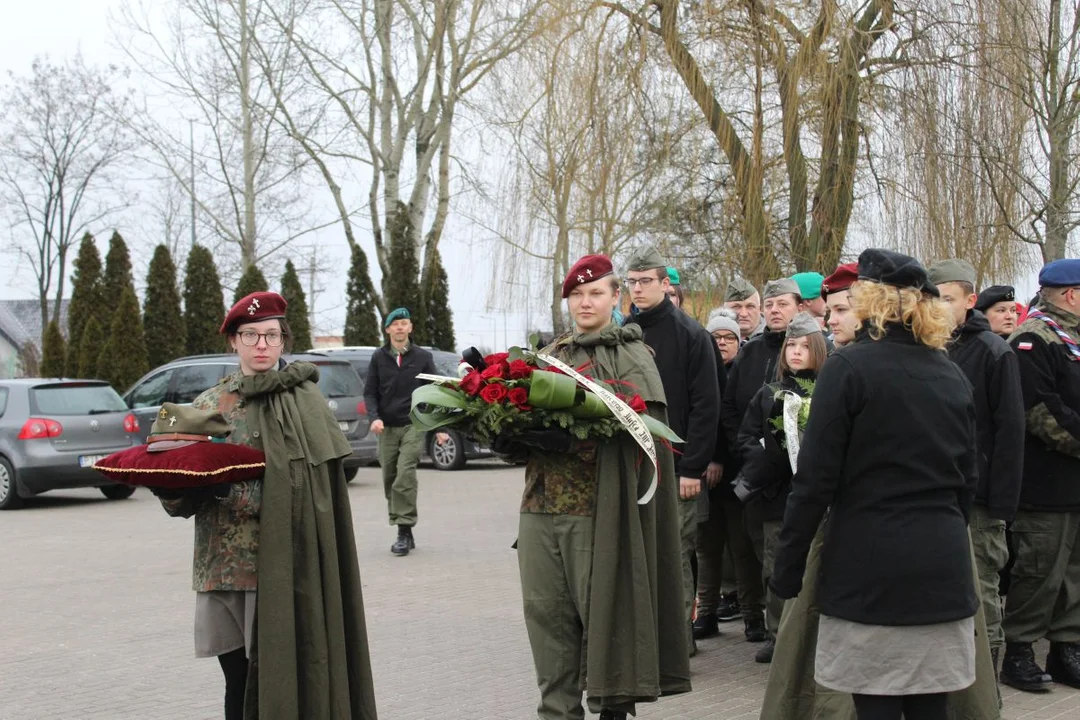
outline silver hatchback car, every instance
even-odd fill
[[[128,498],[134,491],[133,487],[108,483],[104,477],[91,467],[96,461],[114,452],[126,449],[141,442],[138,420],[113,388],[100,380],[30,379],[0,380],[0,509],[14,509],[21,505],[24,498],[55,489],[97,486],[108,499]]]

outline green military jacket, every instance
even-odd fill
[[[188,497],[172,500],[161,500],[166,512],[173,516],[194,517],[195,533],[193,569],[193,589],[197,592],[220,591],[254,591],[257,585],[259,536],[259,515],[262,498],[262,481],[232,483],[229,494],[223,498],[195,499]],[[232,429],[227,442],[263,449],[260,434],[249,421],[247,409],[238,392],[241,373],[237,371],[197,397],[191,405],[199,409],[217,409]]]

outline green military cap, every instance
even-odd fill
[[[198,442],[210,442],[224,438],[232,431],[221,413],[215,410],[201,410],[188,405],[179,405],[166,401],[161,407],[153,424],[148,439],[148,451],[154,452],[168,450],[186,446]]]
[[[776,297],[787,294],[791,294],[800,299],[802,298],[800,287],[795,281],[789,278],[781,278],[781,279],[769,281],[766,285],[762,294],[762,299],[767,299]]]
[[[794,275],[790,278],[800,287],[800,296],[805,299],[817,299],[821,297],[821,289],[825,278],[821,273],[815,272],[802,272]]]
[[[627,267],[627,271],[644,271],[659,268],[666,268],[667,264],[659,252],[655,247],[650,245],[636,250],[630,256]]]
[[[976,271],[970,263],[962,259],[953,258],[942,260],[932,265],[928,271],[930,282],[936,286],[952,282],[968,283],[973,286],[976,284]]]
[[[400,307],[389,312],[386,316],[383,323],[384,329],[388,329],[393,322],[400,319],[412,319],[408,308]]]
[[[753,296],[757,291],[754,286],[742,278],[734,276],[729,283],[725,302],[741,302],[746,300]]]
[[[680,285],[681,280],[679,272],[676,268],[668,266],[667,269],[667,274],[671,285]]]

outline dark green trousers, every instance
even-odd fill
[[[721,592],[736,588],[740,604],[747,608],[757,607],[760,615],[763,599],[763,589],[761,585],[761,565],[755,554],[745,525],[743,504],[725,489],[711,491],[709,521],[698,525],[697,550],[698,574],[698,614],[716,610]]]
[[[386,426],[379,438],[378,448],[385,495],[388,505],[389,524],[394,525],[414,526],[417,522],[417,497],[418,487],[416,471],[423,434],[412,425],[396,427]]]
[[[541,697],[537,712],[538,720],[584,720],[585,712],[582,705],[584,622],[587,612],[593,548],[593,517],[521,513],[517,549],[525,622],[533,657]],[[624,707],[604,708],[634,713],[634,704]],[[591,712],[598,713],[602,708],[592,708]]]
[[[985,507],[974,505],[970,525],[970,534],[979,586],[980,597],[986,621],[989,644],[992,649],[1004,645],[1004,634],[1002,630],[1002,617],[1003,605],[1000,593],[1000,574],[1008,560],[1008,549],[1005,536],[1005,521],[989,517]]]
[[[1080,642],[1080,512],[1041,512],[1019,511],[1013,523],[1012,532],[1016,548],[1015,559],[1003,622],[1004,635],[1007,642],[1030,643],[1046,638],[1054,642],[1071,643]]]

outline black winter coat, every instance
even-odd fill
[[[744,417],[755,395],[761,387],[775,378],[779,356],[785,337],[785,332],[774,332],[766,328],[762,334],[754,337],[745,344],[736,357],[729,371],[721,402],[721,421],[730,448],[738,449],[738,434]],[[733,462],[732,473],[737,473],[742,464],[737,450],[731,453]],[[729,475],[726,467],[725,476]]]
[[[398,366],[396,357],[388,344],[374,351],[369,364],[364,394],[369,420],[373,422],[381,419],[386,426],[397,427],[408,425],[410,421],[411,399],[413,390],[425,383],[415,378],[420,373],[436,374],[436,370],[432,354],[424,348],[411,344],[402,357],[402,365]]]
[[[779,539],[771,585],[779,598],[794,598],[801,589],[808,550],[831,505],[822,554],[818,601],[823,614],[859,623],[883,625],[921,625],[949,622],[974,616],[977,607],[966,524],[977,479],[975,412],[970,383],[944,353],[919,345],[910,331],[896,324],[877,342],[866,336],[830,356],[820,372]]]
[[[1020,497],[1023,462],[1020,441],[1024,432],[1024,410],[1019,368],[1017,357],[1005,340],[991,331],[989,322],[981,311],[971,310],[966,321],[954,334],[954,342],[948,347],[949,356],[961,369],[972,384],[976,413],[979,478],[974,503],[986,507],[990,517],[1011,522],[1015,514]]]
[[[744,417],[738,437],[744,487],[753,495],[749,502],[759,503],[762,520],[782,520],[791,486],[792,472],[784,431],[775,428],[774,419],[782,417],[784,402],[782,397],[777,398],[777,394],[785,391],[806,397],[806,392],[795,379],[814,380],[817,373],[812,371],[802,371],[787,374],[782,381],[770,383],[760,388],[754,397]]]
[[[1080,360],[1074,360],[1063,342],[1041,319],[1029,318],[1011,336],[1009,342],[1016,353],[1019,363],[1026,419],[1023,477],[1020,502],[1020,508],[1037,511],[1068,512],[1080,511]],[[1080,340],[1080,318],[1057,308],[1039,305],[1039,309],[1051,317],[1075,339]]]
[[[720,400],[716,362],[718,350],[710,334],[691,317],[677,308],[666,296],[659,305],[647,311],[641,311],[628,320],[627,324],[636,323],[642,328],[645,343],[652,349],[667,400],[668,424],[674,432],[687,442],[676,446],[675,465],[679,477],[701,478],[714,455]]]

